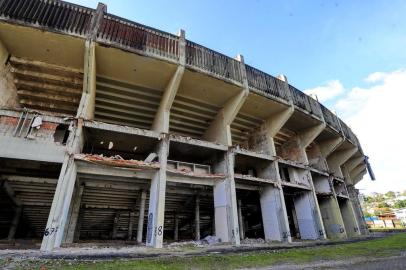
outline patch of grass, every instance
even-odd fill
[[[47,264],[45,269],[64,269],[69,270],[100,269],[104,270],[117,269],[155,269],[159,270],[170,269],[230,269],[254,267],[263,267],[277,264],[290,263],[302,263],[323,260],[344,260],[348,258],[367,256],[373,257],[384,256],[392,256],[397,255],[402,251],[406,250],[406,234],[402,233],[379,239],[347,244],[343,244],[332,246],[317,247],[286,250],[274,251],[255,252],[227,255],[213,255],[189,257],[176,257],[149,259],[125,260],[117,260],[105,262],[86,263],[82,262],[72,265],[67,265],[67,261],[60,265],[53,265]],[[36,264],[38,270],[41,265]]]

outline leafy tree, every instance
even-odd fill
[[[406,200],[399,200],[395,201],[395,202],[393,207],[398,209],[401,208],[406,208]]]
[[[380,208],[389,208],[390,206],[385,202],[381,202],[377,204],[377,207]]]
[[[385,193],[385,196],[388,198],[395,198],[396,196],[395,192],[391,191],[389,191]]]

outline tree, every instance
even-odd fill
[[[377,208],[389,208],[390,206],[385,202],[381,202],[377,204]]]
[[[398,209],[401,208],[406,208],[406,200],[399,200],[395,201],[395,202],[393,207]]]
[[[395,192],[391,191],[389,191],[385,193],[385,196],[388,198],[395,198],[396,197]]]

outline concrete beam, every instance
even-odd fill
[[[179,218],[177,214],[175,212],[174,219],[174,241],[178,241],[179,239]]]
[[[342,218],[340,210],[336,197],[332,195],[332,196],[318,198],[318,202],[323,222],[326,233],[329,239],[342,239],[347,237],[346,233],[343,219]]]
[[[241,75],[243,83],[243,87],[239,93],[227,101],[211,123],[209,127],[205,132],[203,136],[204,139],[212,142],[216,142],[224,145],[231,146],[232,144],[231,131],[230,127],[232,123],[237,115],[249,94],[249,90],[246,72],[245,67],[244,59],[242,55],[238,55],[236,59],[240,61],[241,71]]]
[[[363,164],[360,164],[354,168],[354,169],[349,172],[349,174],[351,178],[352,179],[353,179],[358,176],[361,172],[365,170],[366,168],[365,164],[361,163]]]
[[[84,63],[83,89],[82,96],[79,105],[76,118],[80,118],[90,120],[94,119],[95,104],[96,90],[96,51],[95,42],[90,40],[86,40],[85,44]]]
[[[174,74],[170,80],[164,91],[163,95],[161,99],[160,104],[155,116],[154,121],[152,125],[152,129],[156,132],[162,133],[168,133],[169,131],[170,111],[172,106],[184,73],[185,67],[181,65],[182,66],[178,66]]]
[[[135,214],[132,210],[131,212],[130,210],[129,215],[128,229],[127,236],[127,240],[132,240],[133,229]]]
[[[325,129],[326,125],[323,121],[322,123],[316,125],[312,127],[307,128],[301,131],[298,135],[300,143],[301,148],[305,148],[312,143],[321,132]]]
[[[342,176],[340,174],[341,171],[340,166],[342,165],[349,159],[357,152],[357,147],[352,147],[347,149],[336,151],[330,155],[327,159],[327,163],[329,168],[331,172],[338,176]]]
[[[351,200],[344,200],[340,202],[340,208],[346,230],[348,236],[351,237],[357,236],[361,234],[357,219],[352,205],[350,201]]]
[[[147,234],[146,245],[152,247],[161,248],[163,243],[164,221],[165,202],[166,186],[166,175],[167,159],[169,151],[169,138],[166,136],[164,136],[158,146],[157,152],[160,165],[160,169],[156,172],[152,178],[150,191],[149,206],[148,219]]]
[[[362,156],[360,157],[354,157],[350,159],[344,164],[345,166],[348,170],[348,171],[352,171],[355,167],[359,165],[359,164],[364,162],[364,157]]]
[[[264,153],[268,155],[275,155],[276,153],[274,142],[274,138],[276,135],[289,119],[294,112],[294,106],[292,105],[285,109],[280,112],[273,114],[266,120],[250,138],[249,141],[250,148],[252,151]]]
[[[336,138],[324,140],[318,143],[320,151],[323,157],[326,158],[335,150],[344,142],[344,138],[340,137],[338,137]]]
[[[22,207],[23,204],[21,200],[16,196],[14,191],[12,187],[5,181],[3,181],[5,180],[1,181],[1,186],[2,188],[5,192],[9,198],[11,201],[12,199],[13,204],[18,207]]]

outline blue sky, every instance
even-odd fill
[[[359,0],[337,1],[307,1],[303,0],[277,1],[207,0],[203,1],[159,0],[138,1],[132,0],[104,0],[110,13],[172,33],[177,33],[180,28],[185,30],[188,39],[233,57],[239,53],[243,54],[247,63],[273,75],[285,74],[291,84],[308,93],[316,94],[320,101],[336,112],[350,126],[360,139],[364,151],[369,157],[378,180],[372,183],[367,176],[356,186],[366,192],[377,192],[406,190],[406,178],[403,171],[406,149],[404,137],[406,132],[404,99],[406,101],[406,0],[380,1],[376,0],[364,1]],[[70,0],[76,3],[95,8],[98,1],[90,0]]]

